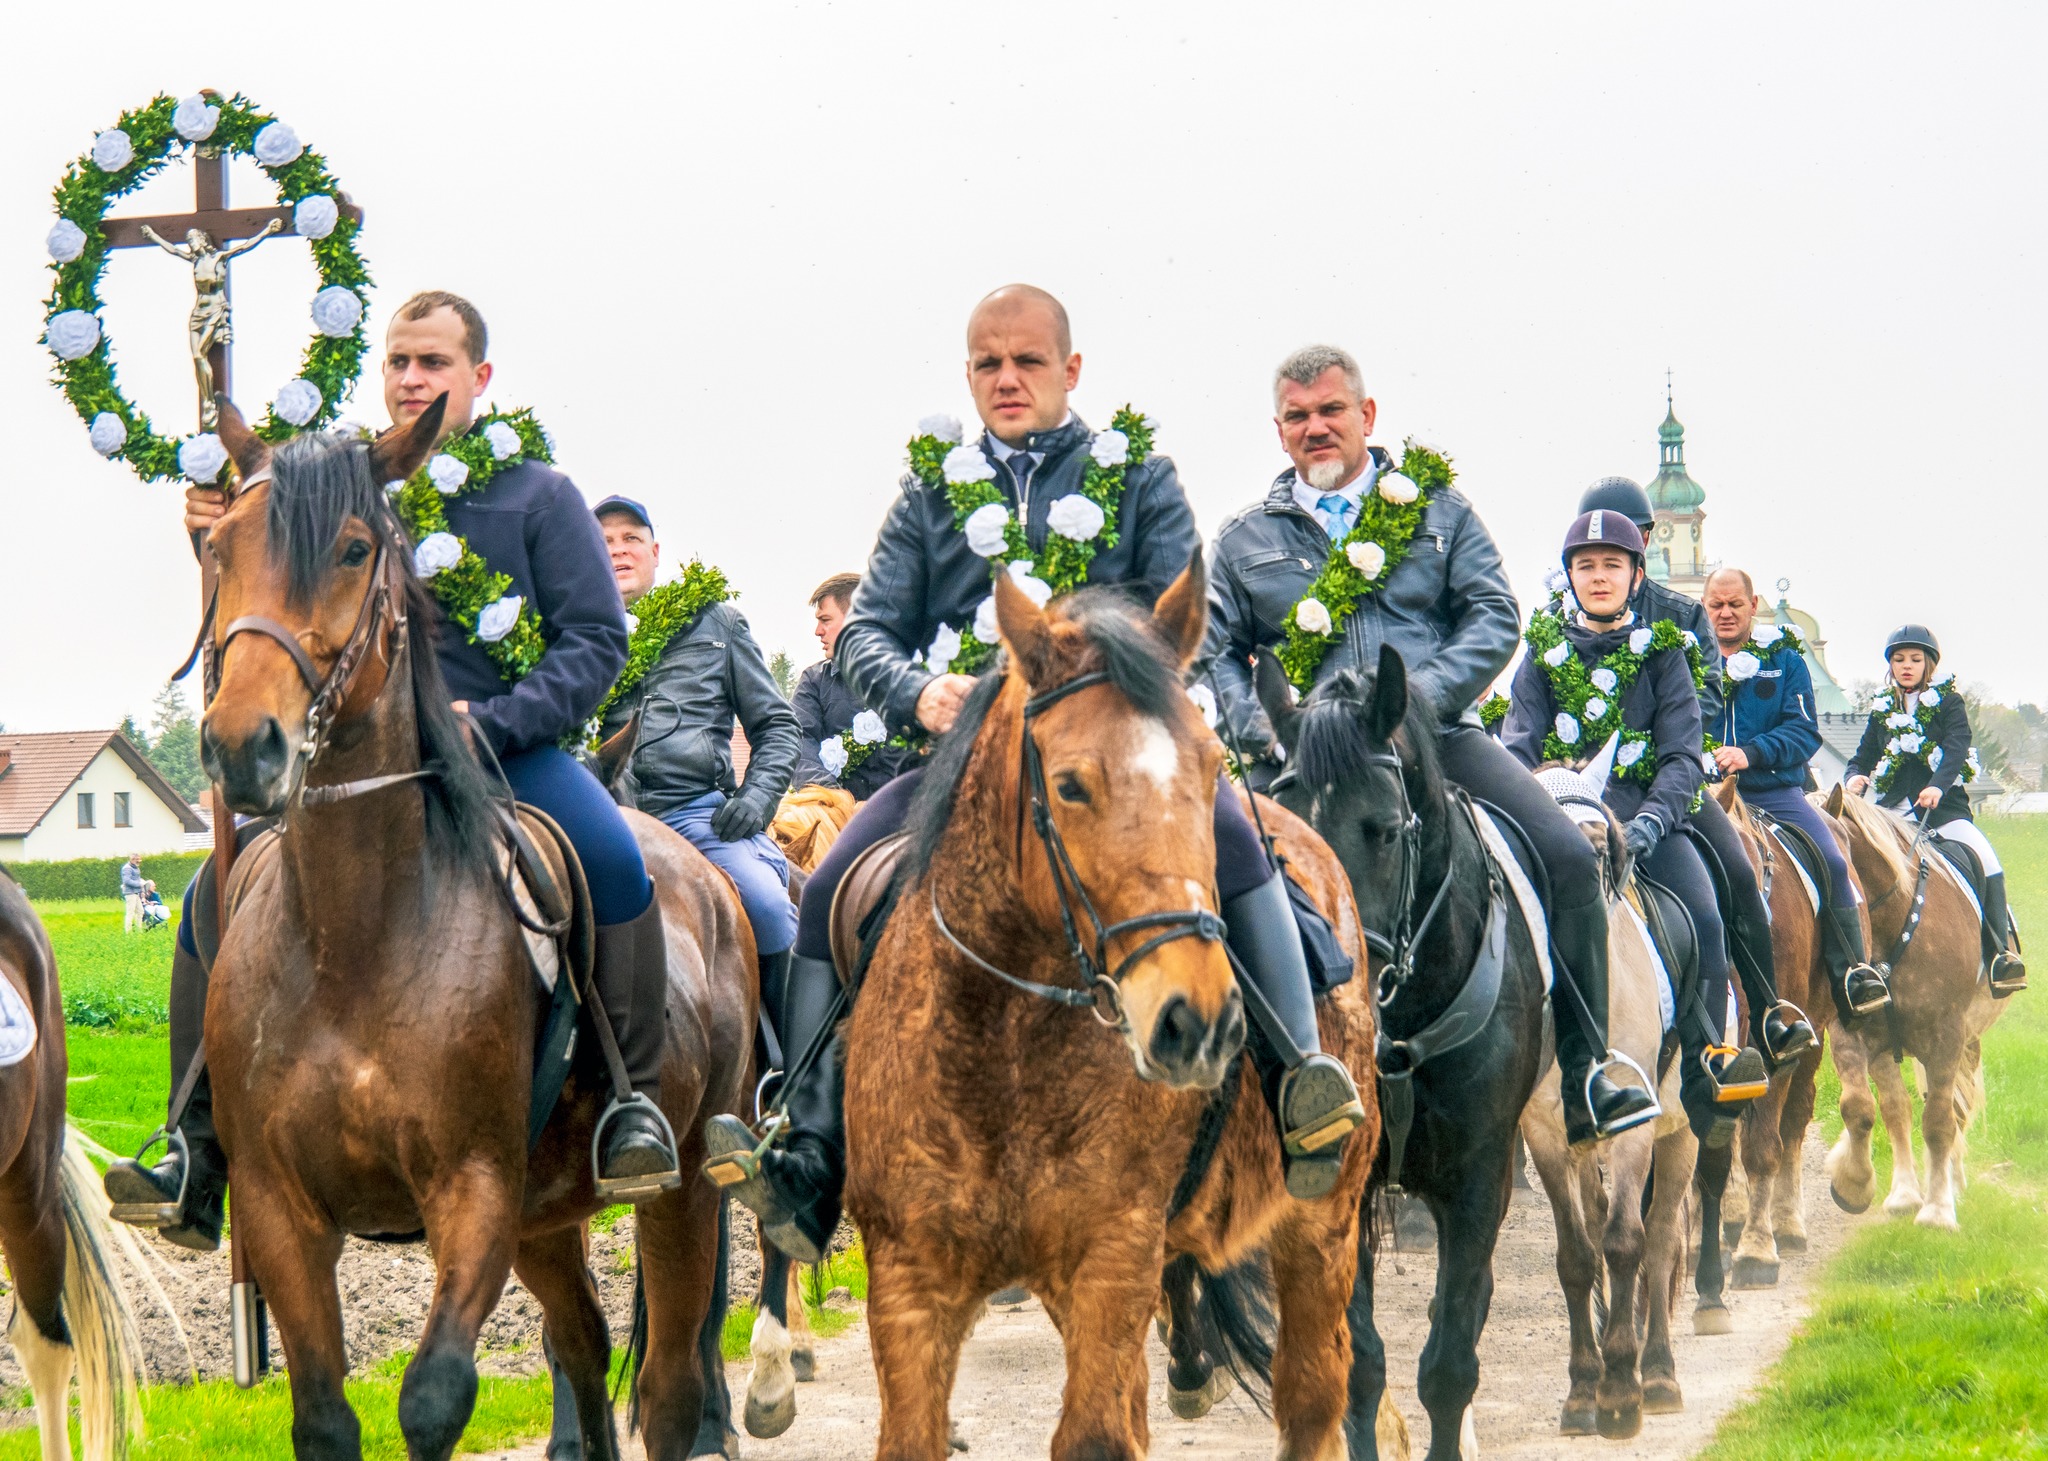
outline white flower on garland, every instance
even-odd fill
[[[522,450],[523,442],[515,428],[503,421],[494,421],[487,426],[482,434],[495,459],[502,462]]]
[[[1557,738],[1567,746],[1576,745],[1581,738],[1581,726],[1577,718],[1566,712],[1560,712],[1555,716],[1554,727]]]
[[[1632,631],[1628,638],[1628,644],[1631,652],[1639,655],[1643,654],[1649,649],[1652,639],[1652,630],[1647,627],[1641,627]]]
[[[916,435],[921,438],[928,436],[949,444],[959,444],[964,436],[962,425],[958,418],[948,414],[937,414],[922,418],[917,424]]]
[[[179,137],[187,142],[200,142],[210,137],[217,126],[220,116],[220,108],[209,103],[203,94],[194,94],[183,99],[173,112],[173,126]]]
[[[1011,579],[1041,609],[1048,603],[1052,595],[1052,587],[1043,580],[1032,575],[1030,571],[1035,565],[1030,560],[1010,561],[1008,568]]]
[[[1124,432],[1114,429],[1107,429],[1093,435],[1090,446],[1090,455],[1099,466],[1105,469],[1111,469],[1126,462],[1129,451],[1129,440]]]
[[[1615,760],[1617,766],[1624,768],[1632,766],[1638,762],[1644,754],[1647,742],[1640,740],[1625,740],[1617,749]]]
[[[1569,587],[1569,577],[1561,566],[1550,568],[1544,577],[1544,585],[1547,592],[1554,596],[1565,594]]]
[[[1561,641],[1543,652],[1542,658],[1544,663],[1553,668],[1562,666],[1570,654],[1570,648],[1566,642]]]
[[[1218,709],[1216,699],[1212,691],[1206,684],[1197,683],[1187,687],[1187,694],[1196,707],[1205,725],[1213,728],[1218,722]]]
[[[863,745],[877,744],[887,739],[887,728],[881,717],[872,710],[864,709],[856,714],[851,724],[850,733],[856,744]]]
[[[1584,706],[1584,712],[1587,720],[1596,722],[1603,718],[1608,712],[1608,702],[1598,696],[1588,698]]]
[[[1387,554],[1381,545],[1370,540],[1362,539],[1350,543],[1346,549],[1346,555],[1351,566],[1369,581],[1377,578],[1384,568]]]
[[[946,456],[941,470],[945,481],[958,484],[968,484],[995,479],[996,469],[977,444],[965,444],[954,447]]]
[[[1700,642],[1696,634],[1690,630],[1682,630],[1681,635],[1684,642],[1689,648],[1698,649]]]
[[[628,611],[623,616],[629,635],[638,631],[640,622],[637,616]]]
[[[1760,647],[1768,648],[1776,643],[1783,635],[1783,629],[1777,623],[1754,627],[1750,638]]]
[[[1007,545],[1006,530],[1010,520],[1010,513],[1002,503],[988,503],[977,509],[966,519],[963,528],[968,544],[975,553],[986,558],[1003,552]]]
[[[1887,728],[1895,730],[1902,730],[1912,728],[1916,723],[1915,719],[1911,714],[1903,712],[1895,712],[1887,717],[1884,723]]]
[[[1295,620],[1298,627],[1307,633],[1321,635],[1331,633],[1333,622],[1328,608],[1319,600],[1313,597],[1304,597],[1295,607]]]
[[[178,450],[179,470],[194,484],[209,484],[217,478],[228,459],[228,453],[216,434],[202,433],[189,438],[181,444]]]
[[[112,412],[102,412],[95,416],[89,430],[89,438],[94,450],[103,456],[110,456],[127,443],[128,431],[126,424],[120,416]]]
[[[1925,737],[1916,732],[1902,735],[1897,739],[1898,750],[1910,755],[1917,755],[1925,744]]]
[[[1931,709],[1939,706],[1941,699],[1939,692],[1931,688],[1922,694],[1921,703]]]
[[[1618,684],[1618,679],[1613,670],[1601,665],[1592,671],[1589,678],[1594,687],[1604,694],[1613,694]]]
[[[312,300],[311,313],[316,326],[322,334],[331,338],[345,338],[354,332],[363,315],[363,301],[353,290],[345,286],[333,285],[319,291]]]
[[[1730,678],[1738,682],[1745,681],[1755,676],[1761,668],[1761,663],[1756,655],[1746,650],[1739,650],[1727,660],[1727,672]]]
[[[1973,776],[1981,771],[1977,748],[1972,745],[1966,757],[1966,765]]]
[[[110,174],[119,172],[133,162],[134,150],[129,134],[118,128],[112,128],[98,134],[95,138],[91,151],[92,160],[102,172]]]
[[[821,765],[828,774],[836,778],[843,772],[849,759],[849,752],[838,737],[829,737],[819,743],[818,758]]]
[[[303,427],[317,415],[323,403],[322,395],[318,387],[309,380],[299,378],[288,382],[281,388],[272,404],[272,410],[279,418],[296,427]]]
[[[332,233],[338,222],[338,208],[335,199],[325,194],[313,194],[302,199],[294,206],[294,232],[300,236],[310,239],[324,238]]]
[[[252,150],[258,162],[268,169],[280,168],[296,160],[304,150],[303,144],[289,125],[281,121],[273,121],[258,131],[254,139]]]
[[[414,560],[415,574],[422,579],[431,579],[441,570],[454,567],[461,559],[462,545],[459,539],[451,533],[443,531],[430,534],[421,541],[415,551]]]
[[[1395,505],[1406,505],[1414,502],[1420,494],[1420,488],[1414,481],[1399,472],[1389,471],[1379,477],[1376,490],[1383,499]]]
[[[1055,500],[1049,508],[1048,525],[1052,532],[1076,541],[1088,541],[1101,532],[1107,517],[1099,505],[1080,493],[1074,492]]]
[[[1929,752],[1927,765],[1930,773],[1938,771],[1944,759],[1943,749],[1937,745]]]
[[[960,651],[963,641],[961,631],[941,623],[926,653],[926,662],[937,673],[943,673]]]
[[[972,631],[976,640],[984,644],[993,645],[1001,641],[994,596],[990,595],[980,602],[975,613]]]
[[[1900,737],[1894,736],[1887,741],[1885,749],[1889,753],[1895,753],[1899,751],[1900,747]]]
[[[46,247],[51,259],[60,264],[72,262],[81,256],[87,243],[87,237],[84,231],[69,219],[59,218],[46,235]]]
[[[469,466],[448,453],[439,453],[428,462],[428,476],[437,490],[444,495],[455,495],[467,480],[470,473]]]
[[[91,353],[101,341],[101,327],[97,317],[89,311],[74,309],[60,312],[50,318],[45,337],[50,349],[60,360],[75,361]]]
[[[486,606],[478,615],[476,631],[479,640],[490,644],[503,639],[517,625],[524,598],[518,595],[507,595]]]
[[[1880,759],[1874,768],[1872,779],[1876,781],[1881,781],[1886,777],[1891,765],[1890,757]]]

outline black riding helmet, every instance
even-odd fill
[[[1597,510],[1617,513],[1632,521],[1645,536],[1654,522],[1654,513],[1646,490],[1632,479],[1616,476],[1599,479],[1584,491],[1578,505],[1578,511],[1582,514]]]
[[[1940,661],[1940,650],[1934,634],[1925,625],[1908,623],[1894,630],[1888,637],[1885,647],[1886,660],[1900,648],[1917,647],[1924,651],[1933,665]]]
[[[1591,546],[1618,548],[1632,555],[1639,570],[1643,567],[1645,548],[1643,535],[1634,522],[1618,509],[1592,509],[1581,512],[1567,531],[1561,552],[1561,562],[1569,574],[1572,556],[1579,549]]]

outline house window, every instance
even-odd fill
[[[77,793],[77,824],[79,828],[88,829],[95,827],[94,804],[94,793]]]
[[[132,825],[130,817],[130,794],[126,792],[113,793],[114,813],[114,826],[118,828],[127,828]]]

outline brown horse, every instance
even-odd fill
[[[8,1054],[18,1057],[0,1069],[0,1242],[15,1295],[8,1333],[34,1393],[43,1461],[71,1461],[67,1414],[73,1369],[78,1376],[81,1439],[87,1461],[124,1457],[142,1425],[136,1390],[137,1335],[122,1287],[111,1273],[112,1242],[135,1246],[125,1233],[114,1239],[99,1181],[84,1152],[85,1141],[65,1123],[67,1058],[59,977],[46,933],[16,882],[0,870],[0,976],[8,984]]]
[[[426,630],[436,612],[380,485],[414,472],[435,444],[440,406],[366,448],[335,436],[300,436],[271,456],[229,406],[221,430],[246,483],[211,533],[219,564],[220,682],[202,727],[206,758],[237,812],[282,816],[281,830],[245,851],[230,886],[231,911],[212,971],[205,1034],[218,1125],[234,1194],[235,1242],[276,1318],[289,1364],[297,1455],[358,1458],[360,1429],[342,1391],[347,1363],[334,1269],[345,1236],[425,1235],[436,1263],[436,1291],[401,1389],[398,1418],[412,1457],[449,1457],[474,1406],[476,1334],[515,1271],[543,1306],[547,1344],[573,1394],[584,1459],[619,1454],[606,1382],[611,1339],[585,1259],[593,1128],[608,1086],[596,1062],[581,1057],[537,1147],[527,1149],[532,1062],[544,997],[503,888],[511,876],[487,785],[452,713]],[[671,962],[661,1104],[686,1148],[711,1114],[739,1110],[747,1095],[757,995],[753,939],[729,884],[672,831],[628,813],[662,906]],[[636,1227],[646,1312],[634,1400],[652,1458],[721,1449],[725,1436],[698,1437],[707,1409],[723,1414],[714,1296],[720,1274],[718,1194],[691,1182],[638,1205]]]
[[[1040,610],[1003,574],[995,598],[1008,663],[979,685],[922,788],[896,907],[874,951],[847,1040],[848,1209],[864,1231],[871,1279],[868,1319],[881,1394],[879,1455],[892,1461],[945,1461],[949,1400],[961,1346],[991,1292],[1021,1282],[1040,1296],[1067,1346],[1067,1377],[1053,1458],[1138,1458],[1147,1452],[1145,1331],[1160,1300],[1163,1263],[1193,1253],[1219,1291],[1231,1265],[1269,1246],[1280,1319],[1271,1400],[1284,1457],[1343,1455],[1351,1349],[1346,1313],[1357,1259],[1361,1201],[1379,1131],[1371,1096],[1373,1017],[1363,978],[1342,986],[1320,1007],[1323,1047],[1348,1064],[1366,1095],[1368,1122],[1352,1135],[1337,1188],[1324,1200],[1299,1203],[1284,1192],[1277,1127],[1241,1054],[1241,1001],[1215,916],[1213,807],[1223,751],[1180,686],[1206,628],[1205,579],[1198,558],[1147,614],[1116,593],[1088,590]],[[1356,914],[1341,865],[1304,823],[1262,802],[1288,864],[1363,968]],[[1108,925],[1092,1015],[1062,909],[1085,934]]]
[[[1894,1155],[1892,1185],[1884,1209],[1897,1217],[1912,1212],[1918,1225],[1955,1231],[1963,1133],[1976,1110],[1971,1094],[1981,1089],[1979,1038],[2004,1009],[1991,997],[1984,977],[1979,911],[1947,858],[1929,846],[1914,824],[1836,786],[1823,806],[1847,827],[1853,872],[1865,894],[1871,951],[1881,958],[1893,996],[1891,1007],[1838,1028],[1833,1048],[1844,1128],[1825,1162],[1833,1198],[1847,1212],[1865,1212],[1877,1193],[1870,1146],[1876,1117],[1870,1087],[1874,1082]],[[1926,1169],[1924,1189],[1914,1166],[1910,1105],[1897,1060],[1909,1055],[1921,1062]]]

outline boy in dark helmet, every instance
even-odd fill
[[[2003,996],[2026,987],[2025,969],[2010,918],[2002,866],[1990,842],[1974,824],[1965,785],[1977,775],[1978,763],[1965,703],[1950,674],[1937,674],[1941,654],[1934,634],[1924,625],[1907,624],[1894,631],[1885,644],[1890,681],[1874,702],[1864,735],[1846,770],[1844,786],[1853,795],[1874,787],[1881,806],[1919,814],[1936,837],[1963,843],[1973,850],[1984,872],[1984,918],[1989,946],[1997,950],[1990,963],[1992,993]]]

